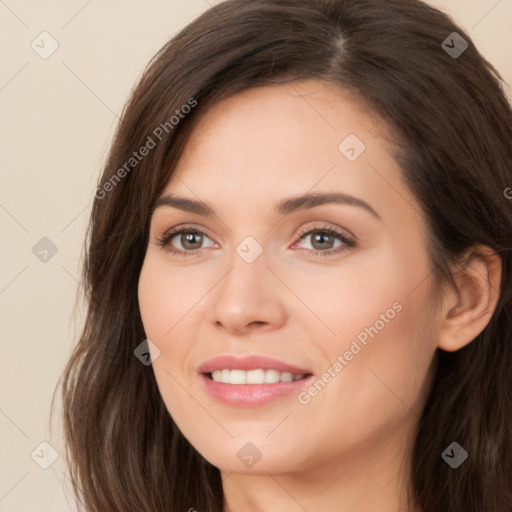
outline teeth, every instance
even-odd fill
[[[282,372],[272,369],[256,369],[247,371],[234,369],[235,370],[223,369],[221,370],[216,370],[211,373],[212,379],[216,382],[220,382],[228,384],[271,384],[281,382],[289,382],[299,380],[305,377],[305,374],[293,374],[289,372]]]

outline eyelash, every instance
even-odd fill
[[[300,241],[308,235],[315,233],[324,233],[339,239],[343,242],[344,246],[334,249],[330,249],[323,251],[308,250],[308,256],[325,257],[334,254],[340,254],[357,246],[356,242],[350,237],[332,228],[325,226],[302,230],[297,235]],[[186,233],[200,234],[209,238],[205,233],[197,229],[188,227],[175,228],[166,232],[163,236],[159,238],[155,244],[174,255],[191,256],[197,255],[201,249],[193,251],[186,251],[171,249],[167,247],[171,240],[178,235]]]

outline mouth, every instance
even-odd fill
[[[273,384],[277,384],[281,382],[292,382],[307,379],[313,374],[309,373],[302,373],[282,372],[276,369],[269,369],[259,368],[246,371],[241,369],[220,369],[202,374],[214,382],[235,385],[250,385]]]
[[[216,357],[202,364],[198,369],[205,391],[214,399],[230,406],[243,407],[249,407],[262,406],[279,399],[288,399],[306,386],[313,380],[313,373],[306,367],[296,366],[281,360],[255,354],[243,357],[228,354]]]

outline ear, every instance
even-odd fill
[[[451,289],[444,294],[438,336],[438,348],[450,352],[458,350],[471,342],[483,331],[490,321],[498,302],[502,271],[502,260],[490,247],[479,244],[471,248],[466,255],[460,270],[455,273],[454,278],[457,284],[457,290]]]

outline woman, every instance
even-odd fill
[[[151,62],[127,104],[95,195],[83,269],[89,309],[82,335],[63,376],[64,420],[70,469],[77,497],[89,511],[296,511],[502,512],[512,510],[512,383],[511,282],[512,210],[507,189],[512,186],[512,115],[498,72],[481,56],[466,33],[442,13],[416,0],[229,0],[209,9],[166,44]]]

